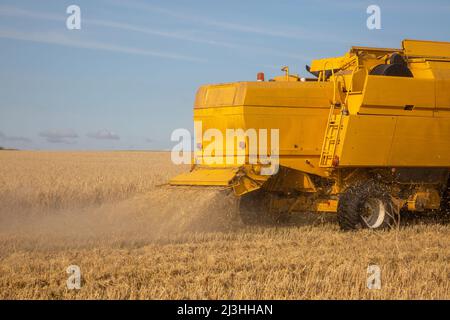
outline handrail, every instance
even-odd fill
[[[335,75],[333,67],[332,66],[331,70],[333,78],[333,95],[332,104],[335,105],[336,101],[336,78],[333,76]],[[325,82],[326,78],[326,66],[329,62],[330,61],[325,61],[322,73],[323,82]]]

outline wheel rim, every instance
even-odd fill
[[[361,216],[362,219],[368,228],[375,229],[380,227],[383,223],[387,214],[387,210],[385,205],[382,200],[371,198],[366,201],[363,207],[363,212]]]

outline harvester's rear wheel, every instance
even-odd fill
[[[388,229],[394,226],[398,217],[398,213],[392,200],[382,185],[374,183],[356,185],[348,188],[340,197],[337,211],[339,224],[342,230],[373,229]]]
[[[260,189],[246,194],[240,197],[239,202],[239,212],[241,219],[244,224],[251,225],[265,224],[282,223],[289,221],[289,214],[282,208],[272,208],[272,200],[277,196]]]

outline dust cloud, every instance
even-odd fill
[[[239,227],[241,223],[237,215],[237,200],[230,190],[202,188],[161,186],[155,188],[149,192],[135,196],[123,201],[81,208],[69,208],[61,210],[49,210],[45,212],[38,209],[1,208],[0,229],[1,238],[12,245],[24,249],[64,249],[76,247],[85,247],[116,244],[126,247],[161,241],[183,233],[216,232],[232,230]]]

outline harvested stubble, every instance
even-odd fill
[[[172,176],[189,168],[172,166],[168,153],[132,152],[65,153],[47,152],[0,152],[0,298],[63,299],[93,298],[146,299],[208,298],[265,299],[337,299],[359,299],[450,298],[450,226],[433,223],[414,223],[389,232],[340,232],[333,219],[313,216],[305,220],[299,218],[287,226],[243,227],[235,215],[235,199],[225,191],[182,188],[159,187]],[[82,289],[73,291],[66,288],[66,267],[72,264],[80,266],[82,274]],[[366,288],[368,264],[378,264],[382,271],[382,290],[370,290]]]

